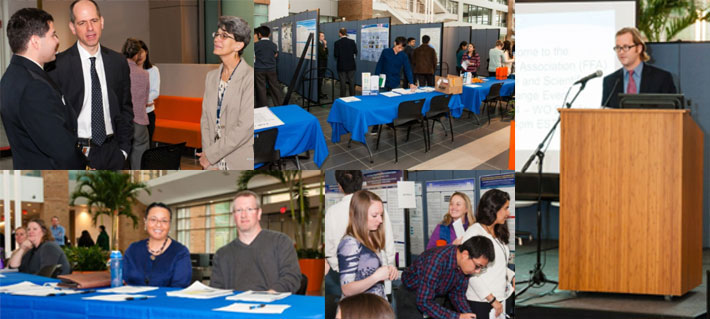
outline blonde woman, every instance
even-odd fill
[[[360,190],[353,194],[350,205],[349,223],[345,235],[340,242],[338,248],[338,262],[340,270],[340,280],[343,297],[346,297],[367,292],[386,298],[384,287],[384,280],[394,280],[398,274],[395,266],[383,266],[378,256],[385,247],[385,233],[383,225],[384,219],[384,208],[381,199],[375,194],[366,190]]]
[[[427,249],[441,245],[458,244],[462,243],[460,237],[466,229],[476,221],[473,216],[471,200],[467,195],[461,192],[456,192],[451,195],[449,203],[449,209],[441,223],[436,226],[428,242]]]

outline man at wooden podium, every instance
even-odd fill
[[[602,105],[609,107],[618,107],[618,94],[621,93],[633,94],[638,93],[676,93],[676,89],[670,72],[669,72],[646,63],[650,58],[646,51],[646,46],[639,32],[636,28],[627,27],[619,30],[616,34],[616,39],[614,49],[621,64],[622,68],[604,78],[602,99]]]

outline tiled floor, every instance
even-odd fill
[[[379,149],[375,149],[377,135],[367,135],[367,142],[370,146],[373,163],[370,162],[366,147],[362,143],[354,142],[348,147],[349,134],[341,136],[341,143],[331,143],[331,127],[327,120],[330,109],[330,104],[323,106],[310,106],[310,113],[317,117],[324,132],[329,151],[329,155],[323,164],[322,169],[407,169],[427,162],[433,159],[451,152],[495,132],[509,128],[510,118],[501,119],[499,115],[494,117],[489,125],[485,116],[481,116],[480,125],[476,123],[476,119],[469,116],[469,112],[465,112],[461,118],[453,120],[454,142],[451,142],[450,134],[445,136],[442,127],[437,123],[432,133],[431,148],[428,152],[424,153],[424,144],[422,131],[420,126],[416,125],[412,127],[409,140],[405,141],[406,129],[398,129],[398,149],[399,161],[395,163],[393,135],[391,129],[383,128]],[[508,141],[503,145],[496,145],[499,151],[483,151],[491,154],[476,152],[476,157],[490,159],[484,162],[472,161],[472,163],[480,163],[464,169],[508,169]],[[311,157],[307,159],[301,158],[301,169],[318,169]],[[299,95],[294,94],[289,103],[293,104],[304,105]],[[286,161],[285,169],[296,169],[295,161]],[[432,167],[427,169],[443,169],[451,167]],[[326,81],[325,91],[329,92],[329,86]],[[448,121],[444,122],[448,133]]]

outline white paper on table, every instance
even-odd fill
[[[133,286],[128,285],[124,286],[118,287],[97,290],[97,292],[108,293],[119,293],[123,294],[140,293],[154,290],[159,289],[159,287],[141,286]]]
[[[418,89],[417,87],[416,93],[427,93],[435,91],[435,88],[431,87],[419,87]]]
[[[478,87],[482,87],[481,85],[473,84],[464,85],[467,87],[477,88]]]
[[[394,89],[391,91],[403,95],[410,94],[416,93],[411,90],[412,89],[396,88],[398,89]]]
[[[453,226],[456,234],[456,238],[462,238],[465,232],[462,221],[463,218],[461,218],[454,221]]]
[[[242,301],[263,302],[272,302],[277,300],[284,299],[292,294],[288,292],[275,293],[264,291],[251,291],[251,290],[239,294],[227,297],[226,300]]]
[[[279,119],[268,107],[260,107],[254,109],[254,130],[284,125],[284,122]]]
[[[5,278],[5,275],[0,274],[0,278]]]
[[[353,96],[349,96],[351,97],[344,97],[338,98],[341,100],[347,103],[361,101],[361,100]]]
[[[397,181],[397,198],[398,208],[402,209],[409,208],[416,208],[415,183],[414,181]]]
[[[92,300],[113,301],[115,302],[120,301],[140,300],[142,299],[152,298],[156,296],[143,295],[125,294],[104,294],[88,297],[81,298],[87,300]]]
[[[5,273],[18,272],[18,269],[16,268],[6,268],[4,269],[0,269],[0,273]]]
[[[13,295],[34,296],[46,296],[65,295],[81,293],[81,291],[73,290],[69,289],[63,290],[59,290],[52,287],[46,286],[41,286],[35,289],[31,289],[16,291],[8,292]]]
[[[203,284],[199,281],[195,281],[193,284],[186,288],[181,290],[167,292],[166,295],[170,297],[177,297],[197,299],[208,299],[213,298],[220,297],[233,294],[233,290],[221,289],[214,288],[207,286]]]
[[[215,311],[239,312],[246,313],[274,314],[281,314],[286,309],[290,307],[290,305],[265,305],[262,307],[251,309],[249,309],[253,306],[258,306],[258,304],[239,303],[235,303],[224,307],[212,309]]]
[[[399,94],[392,92],[385,92],[380,94],[383,95],[387,97],[395,97],[400,96]]]
[[[24,281],[22,282],[10,285],[2,286],[0,286],[0,292],[9,292],[27,290],[41,288],[42,286],[33,283],[28,281]]]

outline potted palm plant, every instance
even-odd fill
[[[112,218],[112,229],[111,234],[112,250],[118,250],[119,246],[118,242],[119,236],[119,216],[124,216],[132,220],[134,229],[138,226],[138,217],[132,213],[133,204],[137,202],[137,193],[142,190],[150,194],[150,190],[146,188],[145,183],[140,183],[132,182],[129,174],[115,171],[103,170],[81,173],[77,178],[77,185],[74,191],[71,195],[71,205],[75,205],[75,201],[79,198],[85,198],[87,201],[88,211],[92,216],[92,220],[95,225],[99,216],[103,215],[107,215]]]
[[[107,264],[106,262],[109,258],[109,252],[102,250],[99,246],[83,247],[64,246],[63,249],[71,266],[72,272],[80,272],[103,271],[107,271]]]

